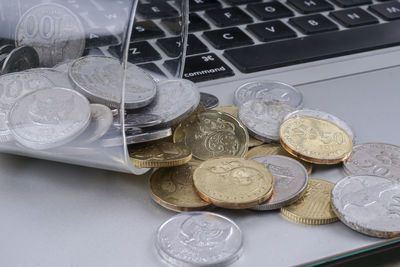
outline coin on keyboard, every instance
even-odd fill
[[[7,56],[1,66],[2,66],[1,73],[3,74],[22,71],[33,68],[39,67],[39,57],[36,51],[32,47],[26,46],[22,46],[12,50]]]
[[[51,148],[60,146],[71,141],[83,132],[89,124],[91,112],[90,105],[87,99],[82,95],[74,90],[56,87],[49,87],[51,88],[42,89],[32,92],[19,99],[14,105],[10,111],[9,116],[9,126],[16,140],[20,143],[27,147],[38,150]]]
[[[52,68],[33,68],[25,71],[28,72],[35,72],[49,79],[55,86],[66,88],[73,89],[74,87],[69,78],[67,73],[61,72]]]
[[[199,197],[195,190],[193,183],[193,173],[197,166],[196,164],[189,163],[179,166],[167,168],[160,168],[151,175],[150,182],[150,189],[153,200],[162,206],[168,209],[179,212],[184,211],[192,211],[205,209],[210,206],[210,203],[206,202]]]
[[[208,93],[200,92],[200,102],[201,102],[205,109],[211,109],[218,106],[219,102],[219,101],[217,97],[213,95]]]
[[[272,196],[265,202],[249,209],[258,210],[272,210],[281,208],[281,207],[289,205],[297,200],[303,194],[308,182],[308,174],[304,167],[297,161],[288,157],[277,155],[264,155],[266,156],[253,157],[252,159],[264,165],[272,174],[274,182],[274,188]]]
[[[354,144],[355,142],[355,134],[351,127],[344,121],[341,119],[329,113],[317,110],[305,109],[299,109],[301,110],[297,110],[290,113],[285,116],[284,120],[295,117],[300,116],[305,116],[318,118],[326,120],[331,122],[337,125],[341,128],[347,132],[353,141]]]
[[[13,139],[13,136],[8,126],[8,117],[9,111],[14,104],[18,99],[31,92],[40,89],[55,86],[50,80],[43,76],[37,73],[31,73],[21,72],[19,73],[14,73],[2,75],[0,77],[0,88],[3,88],[0,91],[0,142],[7,142]]]
[[[365,175],[356,175],[347,177],[339,181],[332,190],[332,206],[333,210],[344,224],[356,231],[371,236],[383,238],[390,238],[400,236],[400,183],[392,179],[377,176]]]
[[[74,61],[69,70],[69,76],[77,88],[93,102],[104,104],[111,107],[119,108],[122,100],[122,95],[123,67],[117,59],[105,56],[85,56]],[[138,67],[132,64],[128,64],[126,70],[125,93],[125,108],[130,109],[134,109],[146,106],[153,101],[157,93],[155,81],[148,74]]]
[[[79,18],[69,9],[61,5],[53,3],[38,4],[26,11],[20,19],[16,29],[16,45],[21,46],[25,45],[33,47],[39,55],[40,66],[47,67],[51,67],[58,63],[68,59],[78,58],[82,55],[85,48],[85,31]]]
[[[331,192],[334,185],[333,183],[320,179],[310,178],[308,184],[304,193],[296,202],[291,205],[281,208],[281,214],[286,218],[294,222],[299,223],[316,225],[321,224],[327,224],[335,222],[339,219],[338,218],[331,208]]]
[[[164,167],[169,167],[182,165],[190,161],[192,157],[191,153],[184,145],[165,142],[153,142],[151,143],[129,147],[129,154],[132,164],[136,167],[141,168]]]
[[[293,111],[292,107],[286,104],[280,102],[274,101],[268,101],[261,99],[250,99],[242,104],[239,108],[239,112],[238,115],[241,122],[245,125],[248,130],[249,134],[255,138],[264,142],[279,141],[279,129],[285,115]]]
[[[310,163],[303,161],[287,152],[280,144],[270,143],[272,144],[266,144],[252,148],[244,155],[245,158],[249,158],[262,156],[267,155],[280,155],[293,158],[300,162],[305,168],[309,175],[312,171],[313,166]]]
[[[241,209],[253,207],[269,199],[273,190],[273,177],[270,171],[262,164],[253,160],[234,157],[226,157],[207,160],[200,165],[194,172],[193,178],[195,187],[201,198],[208,202],[212,203],[216,206],[233,209]]]
[[[175,216],[169,219],[158,228],[156,235],[156,248],[161,258],[168,263],[174,266],[226,266],[237,260],[242,255],[243,240],[242,233],[239,227],[231,220],[219,214],[207,212],[186,212]]]
[[[349,157],[352,151],[353,143],[349,135],[341,128],[335,124],[325,120],[312,117],[293,117],[283,122],[280,128],[280,140],[283,147],[291,154],[305,161],[317,164],[335,164],[343,161]]]
[[[394,145],[382,143],[365,143],[354,146],[351,156],[345,161],[343,166],[345,171],[348,175],[375,175],[384,177],[394,179],[400,182],[400,147]]]
[[[241,86],[235,91],[234,96],[234,101],[235,105],[239,106],[245,102],[251,99],[260,98],[269,101],[276,101],[284,103],[294,108],[301,106],[303,99],[302,93],[299,90],[292,86],[281,82],[275,81],[256,81],[247,83]]]

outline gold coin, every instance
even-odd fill
[[[192,156],[188,148],[181,144],[177,144],[165,142],[155,142],[149,144],[134,146],[129,146],[129,153],[131,161],[134,166],[138,168],[167,167],[182,165],[190,161]]]
[[[312,117],[300,116],[298,117],[291,118],[283,122],[280,128],[280,140],[283,148],[293,155],[308,162],[320,164],[335,164],[343,161],[350,156],[353,144],[349,135],[342,129],[338,126],[328,121]]]
[[[281,208],[281,214],[285,216],[289,220],[299,223],[316,225],[319,224],[325,224],[332,223],[338,220],[338,218],[331,208],[331,192],[335,184],[321,179],[310,178],[306,189],[303,195],[293,204],[289,206]]]
[[[153,173],[150,179],[150,190],[153,200],[165,208],[175,211],[190,211],[201,210],[211,205],[207,202],[206,202],[199,197],[195,190],[193,183],[193,173],[197,166],[190,163],[179,166],[168,168],[161,168]]]
[[[258,146],[251,149],[245,154],[244,158],[249,158],[266,155],[281,155],[290,157],[297,160],[304,166],[307,171],[309,175],[312,171],[312,166],[310,163],[303,161],[296,157],[290,154],[285,150],[284,150],[280,144],[263,144],[265,145]]]
[[[269,199],[273,190],[273,177],[269,170],[262,164],[252,160],[240,158],[229,157],[225,158],[211,159],[204,162],[195,170],[193,175],[194,185],[201,198],[208,202],[212,203],[216,206],[234,209],[241,209],[253,207]]]
[[[206,160],[212,158],[224,156],[243,156],[247,151],[248,135],[247,130],[243,124],[233,117],[226,113],[209,110],[195,115],[194,122],[186,125],[182,125],[176,131],[184,133],[178,138],[178,134],[175,135],[174,141],[180,142],[184,140],[184,144],[189,148],[193,155],[195,157],[200,160]]]

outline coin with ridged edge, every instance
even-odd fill
[[[231,157],[206,160],[194,172],[193,178],[195,187],[201,198],[208,202],[212,203],[216,206],[232,209],[241,209],[253,207],[266,201],[271,196],[273,189],[273,177],[270,171],[262,164],[253,160]]]
[[[334,186],[334,184],[328,181],[323,180],[314,178],[310,178],[308,184],[304,193],[296,202],[289,206],[281,208],[281,213],[283,216],[291,221],[298,223],[315,225],[326,224],[332,223],[338,221],[338,218],[331,208],[331,192]]]
[[[219,101],[217,97],[213,95],[208,93],[200,92],[200,101],[206,110],[207,109],[211,109],[219,105]]]

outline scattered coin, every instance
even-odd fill
[[[132,164],[136,167],[141,168],[164,167],[169,167],[182,165],[190,161],[192,157],[191,153],[184,145],[165,142],[154,142],[143,145],[137,146],[131,146],[129,149],[129,153]]]
[[[291,204],[297,200],[302,194],[306,188],[308,181],[308,174],[304,167],[297,161],[288,157],[277,155],[265,155],[267,156],[253,157],[252,159],[264,165],[272,174],[274,182],[274,190],[270,199],[265,202],[249,209],[258,210],[271,210],[280,208]]]
[[[194,172],[193,178],[195,187],[201,198],[208,202],[212,203],[216,206],[233,209],[241,209],[253,207],[266,201],[271,196],[273,189],[273,178],[271,172],[262,164],[252,160],[232,157],[206,160]]]
[[[125,128],[135,128],[133,127],[141,128],[145,128],[160,125],[162,122],[161,116],[153,114],[147,114],[141,113],[139,114],[127,114],[125,117]],[[117,123],[118,124],[114,124],[115,126],[120,127],[121,125]]]
[[[344,224],[356,231],[371,236],[383,238],[390,238],[400,236],[400,183],[392,179],[377,176],[363,175],[350,176],[343,179],[338,182],[333,189],[332,194],[332,206],[333,210]]]
[[[349,135],[340,127],[328,121],[311,117],[294,117],[283,122],[280,128],[280,140],[283,147],[291,154],[305,161],[317,164],[335,164],[343,161],[349,157],[351,153],[353,144]]]
[[[250,99],[242,104],[239,109],[238,115],[241,122],[245,125],[248,130],[250,135],[264,142],[279,141],[279,129],[285,115],[293,111],[292,107],[286,104],[280,102],[274,101],[267,101],[263,99]]]
[[[239,227],[231,220],[219,214],[207,212],[186,212],[175,216],[169,219],[158,228],[156,236],[156,248],[161,258],[168,263],[177,266],[226,266],[237,260],[242,255],[243,240],[242,233]]]
[[[91,111],[89,102],[84,96],[74,90],[56,87],[42,89],[32,92],[19,99],[10,110],[9,117],[9,127],[17,141],[27,147],[39,150],[60,146],[72,140],[82,133],[89,124]]]
[[[172,135],[172,129],[170,128],[164,128],[166,129],[161,129],[149,131],[144,131],[140,133],[135,132],[131,132],[131,134],[127,134],[126,137],[126,143],[129,144],[135,144],[153,141],[159,140],[168,137]]]
[[[327,224],[335,222],[339,219],[338,218],[331,208],[331,192],[334,185],[333,183],[320,179],[310,178],[308,184],[304,193],[295,203],[289,206],[281,208],[281,214],[288,219],[297,223],[310,224],[314,225],[321,224]]]
[[[193,173],[198,165],[190,162],[180,166],[168,168],[160,168],[151,175],[150,182],[150,189],[153,200],[162,206],[168,209],[179,212],[184,211],[192,211],[205,209],[210,206],[210,203],[206,202],[199,197],[195,190],[193,183]]]
[[[7,44],[0,46],[0,54],[8,54],[12,52],[15,48],[15,46],[10,44]]]
[[[2,65],[1,73],[3,74],[22,71],[33,68],[37,68],[39,65],[39,57],[36,51],[32,47],[26,46],[23,46],[16,48],[11,52],[7,56]]]
[[[34,68],[26,70],[26,72],[35,72],[49,79],[55,86],[71,89],[75,88],[74,87],[71,82],[68,76],[68,74],[61,72],[52,68]]]
[[[400,182],[400,147],[394,145],[382,143],[365,143],[354,146],[351,156],[345,161],[343,166],[345,171],[349,175],[376,175],[394,179]]]
[[[211,109],[218,106],[219,102],[219,101],[217,97],[213,95],[208,93],[200,92],[200,102],[201,102],[205,109]]]
[[[302,104],[303,98],[302,94],[299,90],[294,87],[284,83],[276,81],[259,81],[255,82],[250,82],[245,84],[241,86],[235,91],[234,96],[234,101],[235,105],[239,106],[245,102],[251,99],[260,98],[269,101],[278,101],[286,104],[294,108],[298,107]]]
[[[59,63],[54,66],[53,69],[54,69],[61,72],[66,73],[68,76],[70,66],[71,66],[74,61],[75,60],[66,60],[64,61]]]

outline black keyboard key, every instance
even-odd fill
[[[393,20],[400,19],[400,3],[396,1],[392,1],[394,2],[391,2],[380,4],[373,5],[369,7],[369,10],[375,13],[385,20]]]
[[[378,19],[373,16],[362,9],[358,8],[351,8],[353,9],[349,9],[333,12],[329,14],[344,26],[347,27],[353,27],[360,26],[377,23],[379,22]]]
[[[273,19],[289,17],[294,16],[294,15],[293,11],[292,11],[278,1],[273,1],[271,2],[252,4],[247,5],[247,9],[251,12],[258,18],[261,20],[269,20]]]
[[[360,5],[364,5],[372,3],[372,1],[370,0],[334,0],[334,1],[338,6],[346,8],[347,7],[357,6]]]
[[[400,21],[395,21],[388,23],[373,25],[341,31],[329,32],[300,38],[262,44],[248,47],[226,50],[224,54],[241,72],[248,73],[292,65],[341,56],[377,49],[400,45]]]
[[[301,17],[291,18],[289,21],[290,23],[301,31],[306,34],[312,34],[330,31],[339,30],[338,26],[327,18],[322,15],[318,14],[317,15],[313,15]]]
[[[248,25],[246,29],[250,31],[261,41],[266,42],[280,39],[296,37],[297,35],[296,33],[282,22],[280,21],[273,21],[269,22],[266,22],[249,25]]]
[[[209,31],[203,33],[204,37],[217,49],[224,49],[253,44],[254,43],[251,38],[238,28],[233,26],[232,28],[228,28],[224,29]]]
[[[181,38],[179,37],[172,37],[170,38],[160,39],[156,41],[157,45],[170,57],[177,57],[180,55],[181,49]],[[207,47],[194,35],[193,34],[189,34],[188,36],[187,55],[190,55],[204,53],[209,51]]]
[[[190,13],[189,16],[189,32],[203,31],[206,30],[210,29],[210,28],[209,24],[198,15],[195,13]],[[164,26],[173,34],[178,35],[181,33],[180,19],[178,18],[166,18],[161,21]]]
[[[86,31],[85,48],[87,49],[92,48],[96,48],[106,46],[110,46],[117,45],[120,43],[120,39],[118,38],[106,29],[102,28],[91,28]]]
[[[325,0],[288,0],[287,2],[298,10],[302,13],[307,14],[311,13],[318,12],[333,10],[335,8]]]
[[[161,37],[165,36],[164,32],[152,21],[143,21],[139,22],[135,22],[133,28],[132,32],[131,41],[143,40]]]
[[[255,2],[261,2],[261,0],[225,0],[231,5],[235,5],[233,6],[239,5]]]
[[[219,2],[216,0],[189,0],[189,8],[190,12],[196,11],[200,11],[208,9],[220,8],[221,6],[220,2]]]
[[[147,19],[154,19],[178,16],[179,15],[177,11],[170,5],[168,3],[162,2],[153,2],[155,3],[145,4],[138,4],[138,6],[137,13]]]
[[[129,48],[128,55],[128,61],[135,64],[144,62],[153,61],[161,59],[161,55],[146,41],[140,41],[142,42],[131,43]],[[109,48],[109,52],[114,55],[119,56],[121,56],[121,46],[115,46]]]
[[[146,71],[146,73],[147,73],[152,76],[155,81],[158,82],[162,79],[166,77],[166,76],[156,64],[152,63],[144,63],[137,66],[139,67]]]
[[[208,17],[214,22],[214,24],[220,27],[225,27],[238,25],[243,24],[247,24],[252,22],[252,18],[243,11],[240,9],[236,7],[232,7],[230,8],[216,9],[208,10],[205,12]]]
[[[195,56],[187,57],[185,63],[183,78],[188,79],[194,82],[199,82],[233,76],[234,74],[231,68],[213,53],[204,54]],[[164,63],[165,67],[174,75],[174,71],[176,70],[176,60],[169,60]]]

